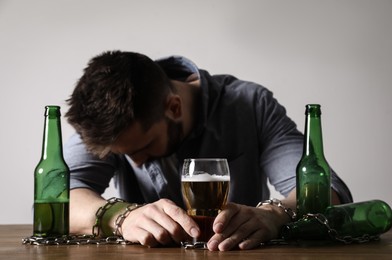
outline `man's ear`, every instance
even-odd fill
[[[181,118],[183,114],[182,105],[182,101],[179,95],[169,95],[167,99],[166,106],[165,115],[169,118],[176,121],[177,120]]]

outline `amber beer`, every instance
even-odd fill
[[[194,242],[206,242],[211,238],[214,233],[212,228],[214,220],[224,205],[226,204],[229,191],[230,176],[210,175],[206,173],[203,174],[190,176],[182,178],[182,192],[187,212],[196,222],[198,224],[202,234]]]

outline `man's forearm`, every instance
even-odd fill
[[[92,234],[92,228],[96,220],[95,215],[99,207],[105,205],[106,201],[99,195],[93,191],[89,189],[83,188],[73,189],[70,192],[70,233],[75,234]]]

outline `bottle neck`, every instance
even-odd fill
[[[42,157],[43,160],[54,158],[63,157],[62,150],[62,140],[61,129],[60,114],[59,107],[51,106],[46,107],[45,118],[44,134],[43,138]]]
[[[323,145],[322,133],[321,120],[321,111],[319,105],[308,105],[306,111],[305,137],[304,148],[304,155],[316,155],[324,158]]]

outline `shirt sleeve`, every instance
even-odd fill
[[[64,146],[64,158],[70,170],[70,189],[81,188],[88,188],[95,191],[99,194],[102,194],[109,185],[111,178],[113,177],[116,170],[116,161],[114,155],[110,155],[104,160],[100,159],[88,152],[83,142],[78,134],[73,134]]]
[[[265,90],[261,97],[259,105],[259,110],[261,113],[259,125],[260,133],[261,161],[261,166],[267,177],[276,190],[286,197],[296,186],[296,167],[302,155],[303,149],[303,134],[299,132],[295,123],[287,116],[285,108],[279,104],[270,91]],[[349,189],[339,176],[332,170],[331,173],[331,186],[338,194],[342,203],[347,203],[352,202],[352,197]]]

